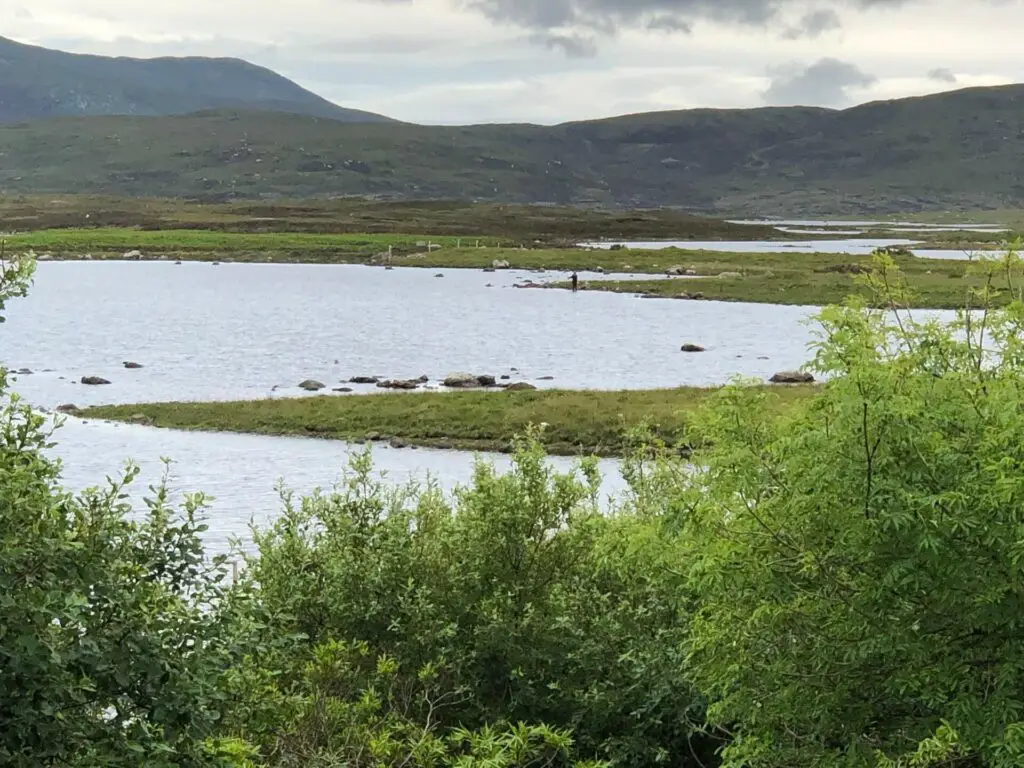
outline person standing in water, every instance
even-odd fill
[[[576,272],[573,272],[570,277],[572,289],[572,293],[576,293],[578,288],[578,276]]]

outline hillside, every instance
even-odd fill
[[[340,107],[304,89],[274,72],[237,59],[185,58],[132,59],[73,54],[23,44],[0,37],[0,123],[59,116],[122,115],[154,116],[184,114],[211,109],[245,109],[286,112],[357,122],[387,120],[381,116]]]
[[[62,118],[0,127],[0,191],[10,193],[53,192],[184,197],[210,199],[330,196],[375,196],[400,199],[445,198],[636,207],[666,205],[711,212],[783,213],[874,212],[1012,207],[1024,203],[1021,150],[1024,145],[1024,85],[963,90],[913,99],[874,103],[842,111],[808,108],[779,108],[666,112],[552,126],[512,125],[434,127],[405,124],[348,124],[297,115],[224,111],[169,117],[110,117]]]

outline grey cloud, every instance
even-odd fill
[[[454,0],[462,6],[477,10],[496,22],[512,24],[531,29],[544,30],[583,28],[603,33],[612,33],[623,27],[651,27],[663,29],[671,22],[680,24],[682,29],[698,21],[709,20],[730,23],[764,25],[775,20],[781,11],[800,8],[805,0]],[[839,17],[833,7],[826,7],[805,14],[799,28],[813,36],[836,25]],[[825,0],[829,6],[859,8],[896,7],[916,0]]]
[[[662,15],[651,18],[646,25],[647,29],[671,33],[680,32],[689,34],[692,33],[693,28],[691,23],[670,15]]]
[[[935,68],[926,73],[929,79],[945,83],[954,84],[958,83],[958,78],[950,68]]]
[[[595,40],[591,37],[575,34],[560,34],[539,32],[533,34],[528,38],[532,44],[540,45],[552,50],[559,50],[570,58],[591,58],[597,55],[597,46]]]
[[[827,32],[837,29],[841,27],[841,20],[837,12],[830,8],[823,8],[806,13],[800,20],[799,24],[789,28],[783,32],[783,37],[789,39],[816,38]]]
[[[782,106],[805,105],[838,106],[847,103],[849,88],[870,86],[878,81],[875,76],[862,70],[854,64],[833,58],[824,58],[808,67],[790,66],[769,70],[772,80],[764,95],[765,104]]]

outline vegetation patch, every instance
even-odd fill
[[[362,396],[327,396],[216,403],[166,403],[94,407],[81,412],[84,417],[125,421],[144,419],[151,425],[181,429],[309,436],[346,440],[396,440],[413,445],[491,451],[508,451],[517,435],[523,435],[531,425],[545,425],[538,438],[551,453],[614,455],[623,453],[631,430],[645,425],[655,437],[673,446],[684,441],[691,418],[716,391],[712,388],[681,388],[675,389],[630,391],[545,391],[378,394]],[[790,387],[766,387],[768,408],[779,413],[810,399],[815,387]]]

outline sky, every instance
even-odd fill
[[[1024,28],[1024,0],[148,0],[0,0],[0,35],[24,42],[81,53],[146,57],[167,55],[232,56],[268,67],[339,104],[418,123],[533,122],[547,124],[636,112],[703,107],[728,108],[799,104],[840,108],[868,101],[918,95],[964,87],[1024,82],[1024,59],[1015,49],[1014,33]]]

